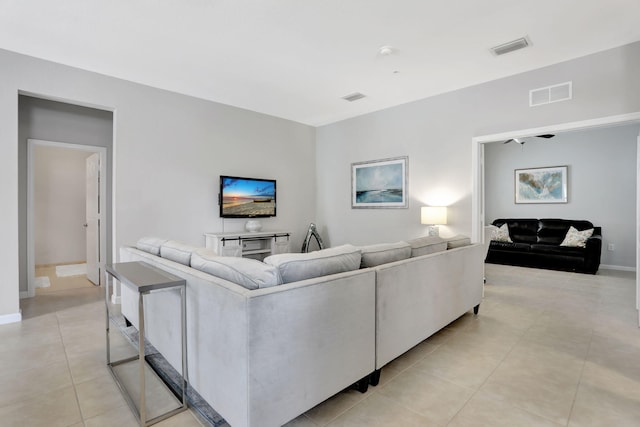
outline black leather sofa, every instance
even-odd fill
[[[601,227],[594,227],[591,222],[582,220],[513,218],[515,219],[497,219],[491,224],[497,227],[507,224],[512,243],[491,240],[485,262],[490,263],[523,266],[595,274],[598,270],[600,263],[602,243],[602,236]],[[560,246],[571,225],[579,231],[594,228],[593,236],[588,239],[584,248]]]

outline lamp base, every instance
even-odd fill
[[[439,236],[439,227],[437,226],[428,226],[428,236]]]

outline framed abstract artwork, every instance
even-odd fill
[[[351,202],[352,208],[408,208],[408,191],[407,187],[408,167],[408,157],[394,158],[364,162],[352,163],[351,168]]]
[[[526,169],[515,169],[515,204],[521,204],[548,203],[567,203],[568,199],[567,178],[568,166],[557,166],[553,167],[546,167]]]

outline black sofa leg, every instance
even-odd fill
[[[368,375],[355,383],[355,388],[360,392],[365,394],[368,389],[370,377],[369,375]]]
[[[370,375],[369,379],[370,385],[375,386],[377,386],[379,383],[380,378],[381,374],[381,369],[377,369],[371,374]]]
[[[480,304],[476,305],[473,309],[474,315],[477,315],[479,311]]]

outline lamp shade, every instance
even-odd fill
[[[447,225],[447,207],[440,207],[426,206],[421,208],[421,224],[430,225]]]

